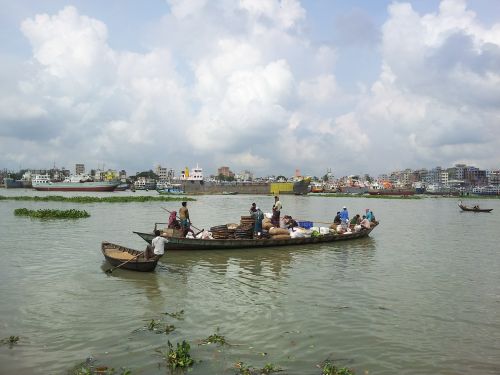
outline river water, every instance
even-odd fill
[[[119,269],[108,275],[103,271],[109,268],[100,251],[100,243],[104,240],[143,250],[146,243],[131,231],[151,231],[155,222],[166,222],[168,214],[160,208],[179,209],[179,202],[160,203],[78,204],[71,203],[0,201],[0,339],[14,335],[20,336],[18,345],[0,345],[0,374],[66,374],[72,367],[90,357],[103,365],[130,368],[133,374],[164,374],[168,372],[157,349],[165,350],[168,339],[174,344],[186,339],[191,345],[191,355],[196,361],[189,374],[235,374],[234,364],[239,361],[259,369],[269,362],[282,368],[286,374],[322,374],[317,366],[327,359],[334,360],[337,365],[350,367],[358,374],[500,374],[500,200],[482,200],[480,205],[495,209],[489,214],[461,213],[454,199],[425,198],[419,200],[282,196],[283,214],[315,221],[331,221],[341,206],[346,205],[352,216],[370,206],[381,224],[365,239],[329,244],[270,249],[167,253],[154,273],[137,273]],[[188,204],[194,225],[200,228],[239,221],[254,200],[265,211],[269,211],[273,202],[272,196],[201,196]],[[75,220],[36,220],[14,216],[13,210],[22,207],[31,208],[86,209],[91,218]],[[169,334],[157,334],[144,328],[153,319],[175,325],[176,329]],[[218,330],[232,346],[197,345]],[[39,191],[1,189],[0,195],[44,195]],[[181,310],[185,312],[179,320],[166,314]],[[118,192],[101,194],[126,195],[131,193]]]

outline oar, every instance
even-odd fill
[[[105,273],[110,274],[115,270],[120,267],[137,258],[141,255],[145,253],[143,252],[141,252],[137,254],[137,255],[130,259],[122,263],[115,267],[109,269],[105,271]]]
[[[190,223],[190,226],[199,231],[199,233],[203,231],[205,229],[201,229],[201,230],[195,226]],[[161,208],[170,213],[172,212],[167,209],[163,207],[161,207]],[[177,214],[176,217],[178,217]]]

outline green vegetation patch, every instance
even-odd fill
[[[51,219],[71,219],[86,218],[91,216],[87,211],[83,210],[78,210],[74,209],[66,210],[44,209],[36,210],[30,210],[26,208],[19,208],[14,210],[14,214],[17,216],[27,216],[32,218]]]
[[[196,199],[184,197],[160,196],[122,196],[104,197],[82,196],[73,197],[55,196],[0,196],[0,200],[32,201],[39,202],[60,202],[83,203],[123,203],[146,202],[153,202],[158,201],[162,202],[177,201],[193,201]]]
[[[175,349],[169,340],[167,350],[163,351],[159,349],[157,351],[162,354],[169,367],[172,369],[180,368],[185,369],[193,365],[195,361],[191,358],[190,351],[190,344],[183,339],[182,343],[177,343]]]
[[[8,345],[12,348],[13,346],[19,342],[19,336],[10,336],[7,338],[3,338],[5,339],[0,340],[0,344],[3,345]]]
[[[213,334],[202,340],[200,345],[208,345],[213,343],[218,345],[221,346],[225,345],[229,345],[224,336],[220,335],[219,332],[219,328],[217,328],[216,333]]]
[[[354,371],[350,369],[345,367],[340,368],[336,367],[334,363],[331,360],[327,359],[318,367],[321,367],[322,371],[322,375],[354,375]]]
[[[98,365],[93,358],[90,358],[85,361],[76,365],[72,369],[68,371],[68,375],[132,375],[132,371],[130,369],[123,367],[118,370],[109,367],[104,365]]]
[[[242,362],[237,362],[234,366],[234,368],[239,372],[236,374],[243,375],[266,375],[274,373],[283,371],[283,369],[282,368],[271,363],[267,363],[264,367],[260,369],[247,365]]]

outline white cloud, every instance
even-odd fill
[[[388,8],[388,16],[379,33],[366,12],[354,12],[342,22],[355,22],[358,46],[380,42],[380,60],[379,74],[375,81],[346,82],[346,77],[337,75],[338,67],[349,65],[344,48],[324,41],[334,39],[326,29],[323,41],[314,40],[307,30],[307,3],[294,0],[250,0],[213,2],[204,0],[169,0],[166,14],[158,16],[151,47],[140,53],[113,49],[108,40],[110,34],[117,33],[96,16],[85,15],[70,5],[53,14],[41,14],[29,17],[21,23],[21,31],[32,47],[32,58],[23,64],[5,63],[0,90],[0,144],[3,150],[0,164],[17,165],[19,160],[34,167],[48,166],[56,159],[65,163],[84,162],[90,165],[99,161],[118,168],[147,169],[160,160],[176,169],[200,161],[209,173],[221,164],[228,164],[233,170],[250,169],[257,173],[292,174],[297,167],[307,174],[319,174],[332,167],[335,174],[385,171],[395,168],[447,165],[456,161],[473,160],[485,166],[499,165],[500,129],[500,22],[486,27],[471,9],[474,3],[463,0],[443,0],[434,12],[420,14],[408,3],[392,3]]]

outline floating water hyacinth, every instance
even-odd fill
[[[37,210],[30,210],[26,208],[20,208],[13,211],[16,216],[27,216],[32,218],[51,219],[71,219],[86,218],[91,216],[87,211],[83,210],[78,210],[74,209],[66,210],[43,209]]]

